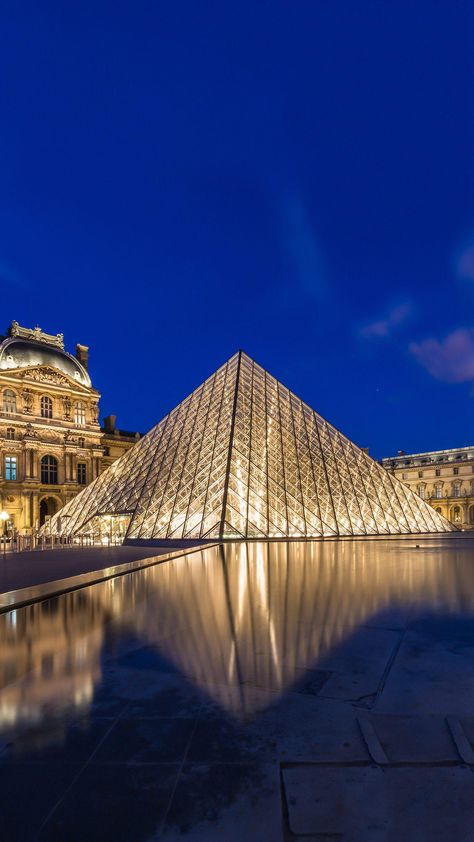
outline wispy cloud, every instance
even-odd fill
[[[390,336],[394,330],[408,319],[413,313],[413,305],[409,302],[403,302],[391,308],[386,315],[374,320],[363,326],[359,330],[359,335],[365,338],[385,338]]]
[[[420,364],[436,379],[449,383],[457,383],[474,381],[474,329],[460,328],[449,334],[441,341],[434,338],[429,338],[419,343],[411,343],[408,350]]]
[[[465,243],[464,247],[459,251],[455,259],[455,269],[457,274],[461,279],[474,281],[474,236],[470,242]]]
[[[327,290],[327,286],[323,259],[319,240],[314,229],[314,224],[302,199],[297,195],[292,195],[283,204],[285,245],[293,263],[299,285],[311,297],[320,298]]]

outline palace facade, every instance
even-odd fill
[[[414,491],[418,496],[431,504],[435,510],[461,529],[474,529],[474,446],[462,448],[411,454],[400,451],[396,457],[382,459],[381,464]]]
[[[115,416],[106,417],[102,428],[99,422],[99,392],[93,387],[88,370],[88,347],[77,343],[75,356],[65,351],[63,334],[52,335],[44,333],[39,327],[32,329],[25,328],[13,321],[5,337],[0,337],[0,505],[3,521],[0,525],[0,532],[30,534],[122,455],[141,437],[138,433],[121,431],[115,428]]]

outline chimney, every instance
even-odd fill
[[[109,415],[109,416],[103,418],[105,432],[109,434],[113,434],[115,430],[116,416],[114,415]]]
[[[88,363],[89,347],[81,344],[76,344],[76,358],[87,371],[88,369]]]

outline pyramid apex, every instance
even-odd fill
[[[450,523],[301,400],[241,349],[199,386],[122,457],[55,515],[48,529],[77,535],[105,531],[104,518],[116,517],[117,530],[126,530],[126,542],[152,542],[182,540],[296,539],[457,531]]]

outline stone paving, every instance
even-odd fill
[[[228,695],[230,688],[212,681],[216,673],[201,674],[199,682],[179,669],[171,656],[174,636],[181,631],[194,641],[192,619],[176,579],[181,615],[173,615],[173,624],[141,625],[149,601],[120,612],[120,622],[109,618],[100,641],[100,680],[95,681],[93,695],[83,704],[62,705],[60,684],[45,704],[42,684],[42,718],[5,727],[0,764],[1,841],[36,840],[47,842],[188,840],[192,842],[403,842],[474,842],[474,628],[471,615],[464,610],[393,605],[377,610],[355,627],[350,627],[315,662],[298,658],[293,682],[282,691],[271,676],[243,671],[240,682],[230,681],[235,696]],[[162,589],[166,572],[163,565],[135,574],[150,586]],[[37,689],[30,673],[17,679],[17,706]],[[217,641],[204,633],[192,646],[214,661]],[[12,704],[7,683],[0,697],[2,715]],[[239,712],[236,700],[244,689],[247,712]],[[285,644],[284,657],[293,657],[292,646]],[[459,562],[459,549],[456,563],[472,564],[469,554]],[[110,582],[94,587],[104,595]],[[317,615],[327,634],[329,620]],[[68,607],[62,596],[55,610]],[[259,594],[251,592],[247,597],[257,603]]]
[[[161,555],[178,548],[169,546],[148,548],[127,546],[113,546],[111,547],[73,547],[28,551],[16,553],[9,552],[4,555],[0,554],[0,594],[67,578],[114,566]]]

